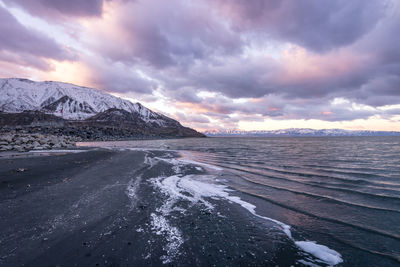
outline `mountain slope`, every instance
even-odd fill
[[[146,122],[136,113],[130,113],[124,110],[112,108],[85,120],[85,124],[94,127],[101,128],[106,124],[108,128],[111,127],[125,130],[133,134],[144,136],[174,137],[204,137],[204,135],[190,128],[184,127],[182,126],[176,121],[167,117],[165,119],[163,126],[153,123]]]
[[[163,126],[153,122],[153,123],[142,120],[140,114],[127,112],[128,111],[113,108],[100,113],[85,120],[65,120],[59,117],[39,111],[26,111],[18,113],[8,113],[0,112],[0,134],[9,132],[28,133],[30,134],[35,133],[55,135],[71,136],[77,138],[82,141],[99,140],[125,140],[155,138],[170,138],[193,137],[204,137],[204,135],[190,128],[184,127],[174,120],[167,118]]]
[[[166,117],[160,114],[154,112],[146,108],[139,103],[135,103],[107,94],[103,93],[98,90],[66,83],[49,81],[43,82],[36,82],[25,79],[10,78],[8,79],[0,79],[0,111],[12,113],[18,113],[27,110],[37,110],[72,120],[80,120],[85,119],[112,108],[121,109],[133,113],[137,113],[144,121],[157,124],[162,126],[168,121]]]
[[[18,126],[26,126],[28,125],[33,127],[42,125],[51,126],[62,126],[65,124],[65,120],[59,117],[50,114],[46,114],[39,111],[26,111],[19,113],[6,113],[0,112],[0,123],[1,127],[0,132],[3,130],[4,126],[9,126],[13,127]]]
[[[162,126],[157,123],[153,122],[149,122],[143,119],[143,118],[139,113],[135,113],[129,112],[125,110],[114,108],[112,108],[107,110],[89,118],[85,121],[92,122],[96,122],[103,123],[107,125],[117,126],[124,127],[130,127],[135,124],[138,127],[143,127],[148,126],[161,128],[170,127],[180,127],[181,125],[177,121],[170,118],[164,116]]]
[[[134,103],[93,89],[60,82],[36,82],[24,79],[12,78],[8,79],[0,79],[0,125],[6,130],[18,127],[30,132],[35,131],[48,134],[60,134],[77,136],[84,140],[105,140],[110,139],[114,140],[131,138],[184,137],[204,137],[204,135],[192,129],[182,126],[178,121],[152,111],[139,103]]]

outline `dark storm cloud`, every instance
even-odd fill
[[[2,0],[7,4],[13,6],[18,6],[26,10],[30,13],[42,17],[55,18],[59,17],[78,16],[99,16],[102,14],[103,0]]]
[[[147,1],[127,1],[116,11],[115,16],[119,33],[112,42],[97,44],[97,49],[113,60],[130,64],[145,63],[157,68],[161,68],[179,66],[183,69],[187,68],[197,60],[208,60],[214,55],[227,55],[241,52],[241,38],[228,29],[213,13],[210,9],[200,3],[173,0],[169,1],[161,1],[149,0]],[[110,28],[110,32],[105,32],[98,38],[108,38],[114,30]]]
[[[91,60],[90,58],[83,58],[89,70],[89,74],[86,78],[89,82],[95,85],[95,87],[109,92],[126,94],[127,93],[135,93],[140,94],[151,95],[156,88],[157,87],[157,83],[148,80],[143,77],[137,72],[134,71],[127,66],[122,64],[112,64],[99,58],[95,60]]]
[[[344,97],[357,103],[369,105],[376,107],[400,103],[400,51],[397,47],[400,40],[400,35],[396,34],[396,30],[400,27],[399,9],[397,4],[397,9],[387,13],[387,17],[382,18],[381,9],[377,7],[375,12],[380,14],[372,17],[381,18],[377,25],[368,24],[368,30],[360,31],[356,39],[340,49],[322,53],[309,53],[309,57],[317,58],[305,63],[300,76],[294,78],[290,76],[290,72],[286,72],[284,68],[303,60],[301,58],[292,62],[287,63],[267,57],[259,57],[247,58],[235,56],[231,57],[225,56],[213,61],[199,62],[188,69],[182,70],[180,76],[175,69],[175,75],[167,76],[157,78],[164,81],[167,87],[173,90],[184,86],[193,88],[193,92],[202,90],[221,93],[230,98],[251,97],[258,98],[268,95],[277,95],[300,110],[313,109],[315,105],[303,106],[292,99],[301,99],[305,100],[314,99],[320,101],[322,106],[330,105],[330,101],[336,97]],[[330,120],[365,118],[371,115],[371,111],[358,111],[347,109],[335,110],[328,116],[321,111],[310,114],[299,112],[299,116],[325,119]],[[235,112],[222,102],[216,107],[207,107],[214,111],[226,113]],[[289,109],[272,112],[260,112],[266,116],[273,116],[281,114],[289,114]],[[308,76],[308,66],[315,67],[310,71],[322,71],[322,75]],[[350,24],[351,17],[349,13],[343,11],[345,23]],[[367,2],[365,7],[360,8],[360,13],[366,7],[366,13],[375,11]],[[345,11],[353,5],[361,5],[360,0],[352,4],[342,4]],[[249,113],[256,112],[247,108]],[[326,36],[332,38],[332,32]],[[318,25],[316,30],[323,26]],[[330,18],[336,18],[333,14]],[[335,43],[340,47],[340,43]]]
[[[400,75],[382,75],[370,80],[359,88],[355,93],[344,93],[343,96],[347,96],[347,98],[351,99],[359,103],[363,103],[374,107],[400,103]]]
[[[172,95],[170,92],[170,96],[174,98],[176,100],[182,102],[198,103],[201,102],[201,98],[197,96],[194,92],[193,88],[180,88],[179,90],[173,91],[172,90]]]
[[[172,35],[166,38],[170,29],[163,24],[157,24],[157,31],[146,28],[160,39],[150,34],[136,36],[137,31],[129,30],[133,43],[135,38],[147,49],[157,47],[155,52],[134,53],[127,57],[121,54],[119,59],[137,57],[145,58],[154,66],[169,66],[169,69],[154,74],[170,90],[177,90],[181,88],[192,88],[193,92],[201,90],[220,92],[229,97],[235,98],[246,97],[260,97],[273,93],[288,97],[319,98],[329,95],[333,97],[346,94],[353,99],[359,98],[361,88],[388,71],[384,58],[392,59],[390,55],[398,52],[388,40],[396,27],[392,26],[392,30],[386,30],[387,34],[379,33],[379,39],[374,38],[377,55],[373,58],[364,58],[362,53],[370,54],[371,39],[361,40],[376,28],[376,24],[381,21],[385,14],[387,3],[383,1],[337,1],[307,1],[303,2],[289,1],[274,2],[270,1],[256,1],[252,2],[236,1],[211,1],[232,23],[233,30],[239,38],[231,38],[234,49],[221,52],[216,47],[224,42],[212,43],[204,39],[204,35],[189,23],[185,23],[191,31],[192,36],[186,36],[186,31],[173,26],[184,38],[176,38]],[[288,76],[282,69],[282,62],[269,58],[243,58],[237,53],[254,40],[248,33],[257,32],[256,42],[271,40],[271,33],[263,37],[263,32],[270,31],[284,41],[294,42],[316,51],[326,51],[330,49],[342,47],[352,58],[346,61],[344,56],[342,62],[336,58],[335,51],[325,52],[321,55],[326,57],[325,61],[317,62],[329,75],[304,79],[288,79],[283,82],[281,78]],[[352,65],[352,60],[358,63],[342,72],[338,72],[335,67],[329,68],[330,61],[338,61],[337,65]],[[200,50],[194,49],[191,42],[195,36],[202,45]],[[188,49],[183,53],[178,53],[172,48],[178,44]],[[214,51],[206,56],[192,51]],[[224,27],[215,32],[222,35],[227,33]],[[179,65],[189,58],[193,64]],[[379,88],[370,88],[374,93],[379,94]],[[362,44],[364,48],[361,54],[357,54]],[[200,21],[207,21],[200,15]],[[380,48],[380,42],[386,44]],[[132,23],[128,25],[137,25],[140,23]],[[389,24],[394,22],[386,22],[382,25]],[[154,55],[153,60],[148,54]],[[160,31],[164,35],[157,35]],[[309,65],[316,64],[310,61]],[[394,18],[387,21],[397,20]]]
[[[193,88],[193,92],[202,90],[214,92],[219,92],[231,98],[262,97],[268,94],[279,94],[291,98],[295,97],[312,98],[319,98],[328,95],[341,94],[350,90],[354,90],[364,84],[369,78],[370,66],[363,66],[340,73],[333,73],[336,70],[331,70],[325,66],[321,66],[321,68],[326,68],[326,72],[333,72],[332,74],[321,77],[301,78],[289,78],[290,73],[287,73],[281,63],[270,58],[257,58],[225,57],[223,63],[219,64],[211,64],[208,62],[199,63],[179,74],[171,75],[167,72],[154,74],[158,79],[164,81],[167,87],[175,90],[182,87],[188,87]]]
[[[106,64],[102,63],[96,66],[91,65],[91,72],[87,78],[88,80],[98,88],[109,92],[116,93],[135,93],[140,94],[151,95],[158,84],[151,81],[145,79],[138,74],[127,70],[122,67],[114,66],[110,69]]]
[[[208,0],[217,6],[225,16],[229,18],[233,27],[239,31],[256,31],[260,33],[264,33],[268,36],[299,44],[315,51],[325,51],[352,43],[371,30],[375,25],[383,16],[388,6],[388,2],[383,0],[355,0],[351,1],[345,0],[304,0],[300,1],[292,0],[256,0],[252,1],[240,0]]]
[[[192,2],[175,1],[161,2],[156,0],[145,1],[119,2],[111,30],[118,28],[118,34],[113,35],[110,42],[98,42],[95,49],[111,61],[120,62],[126,65],[146,69],[146,73],[162,85],[164,95],[174,101],[194,104],[205,114],[217,114],[226,115],[238,113],[243,117],[253,114],[260,116],[287,119],[319,119],[332,121],[368,118],[374,114],[381,114],[378,110],[356,110],[349,107],[330,106],[334,98],[343,97],[355,102],[376,107],[400,103],[399,81],[400,77],[400,55],[396,45],[400,42],[399,35],[394,34],[400,26],[399,12],[393,12],[394,2],[386,1],[346,1],[310,0],[300,1],[286,0],[280,1],[208,0]],[[272,43],[279,46],[290,44],[294,47],[293,55],[273,57],[261,54],[245,54],[246,50],[262,47]],[[202,90],[220,94],[225,97],[207,98],[206,102],[195,94]],[[231,101],[232,98],[255,98],[261,101],[241,104]],[[113,34],[105,30],[98,38],[105,39]],[[305,50],[305,56],[295,50]],[[264,103],[263,98],[274,99]]]
[[[175,112],[175,117],[180,121],[192,123],[209,123],[210,121],[206,116],[200,115],[187,115],[181,112],[177,112],[176,114]]]
[[[141,68],[145,66],[148,74],[162,84],[167,95],[177,101],[198,103],[199,99],[195,93],[201,91],[217,92],[231,98],[240,98],[244,97],[259,98],[268,95],[279,95],[287,99],[298,98],[306,99],[345,96],[356,101],[370,103],[374,98],[370,95],[380,95],[380,89],[373,85],[373,81],[385,76],[391,71],[395,77],[397,68],[387,60],[398,51],[389,41],[398,24],[398,16],[388,17],[391,6],[389,1],[343,1],[320,1],[312,0],[298,1],[286,0],[280,1],[208,0],[192,2],[172,1],[164,2],[155,0],[145,1],[120,1],[114,14],[115,20],[108,31],[98,34],[99,40],[105,40],[110,37],[113,41],[97,42],[96,50],[110,60]],[[310,57],[318,58],[304,63],[306,69],[298,77],[287,71],[292,64],[305,59],[301,58],[292,62],[270,57],[243,56],[244,51],[271,42],[293,43],[305,48]],[[308,76],[308,66],[313,66],[317,70],[322,69],[324,73]],[[384,103],[385,98],[381,98],[376,104]],[[117,33],[113,35],[114,29],[118,29]],[[224,108],[218,112],[227,112]]]
[[[302,0],[268,0],[209,0],[193,1],[129,0],[98,1],[2,0],[8,5],[18,6],[45,20],[63,19],[63,24],[66,28],[65,18],[71,18],[72,23],[81,21],[77,17],[92,17],[76,28],[78,41],[92,55],[80,57],[81,63],[89,69],[88,80],[101,89],[124,94],[130,93],[152,97],[155,89],[176,106],[181,104],[186,108],[192,107],[195,113],[201,113],[220,121],[233,121],[238,118],[259,120],[264,117],[283,119],[319,119],[333,121],[367,118],[373,115],[388,116],[392,113],[380,111],[377,107],[400,103],[400,34],[396,34],[400,26],[400,11],[398,2],[387,0]],[[0,60],[31,66],[41,69],[49,68],[45,58],[60,60],[72,58],[69,53],[52,40],[39,33],[21,26],[10,14],[0,8],[0,30],[7,38],[0,39]],[[334,98],[344,98],[356,103],[376,107],[371,109],[354,109],[349,102],[343,105],[331,104]],[[206,117],[190,118],[200,124],[208,124]],[[201,91],[213,92],[216,97],[201,97]],[[238,98],[250,98],[247,102],[233,101]]]
[[[271,95],[260,99],[255,99],[241,103],[234,103],[231,99],[221,96],[217,96],[210,98],[206,98],[201,102],[194,105],[194,110],[198,109],[202,110],[204,109],[210,111],[204,114],[217,120],[234,119],[228,114],[237,114],[238,119],[248,121],[261,121],[267,117],[279,120],[298,119],[316,119],[328,121],[349,121],[357,119],[367,119],[372,116],[376,115],[387,116],[398,115],[398,110],[389,110],[367,109],[354,108],[353,104],[345,101],[342,103],[332,104],[328,98],[324,99],[310,99],[305,101],[300,99],[287,100],[275,95]]]
[[[5,9],[0,6],[0,31],[2,36],[0,39],[0,59],[10,62],[14,62],[18,64],[32,66],[37,68],[46,70],[50,67],[42,58],[59,60],[59,61],[63,60],[74,59],[74,56],[68,51],[52,39],[37,31],[29,29],[22,25]]]
[[[130,74],[129,75],[121,73],[107,73],[104,75],[93,75],[88,79],[95,84],[97,88],[110,92],[117,93],[123,93],[132,92],[142,94],[151,94],[153,90],[153,83],[152,83],[141,78],[141,77]]]

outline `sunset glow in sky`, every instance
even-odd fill
[[[216,129],[266,130],[288,128],[340,128],[349,129],[400,130],[400,2],[395,0],[251,0],[84,0],[0,0],[0,77],[21,77],[39,81],[46,80],[62,81],[95,88],[134,101],[179,120],[182,124],[201,130]]]

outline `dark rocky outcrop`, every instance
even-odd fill
[[[0,111],[0,127],[2,128],[6,126],[39,126],[43,125],[48,126],[64,126],[65,120],[59,117],[49,114],[44,113],[39,111],[26,111],[19,113],[6,113]]]
[[[0,134],[13,133],[19,135],[24,135],[41,134],[47,136],[66,137],[70,137],[78,141],[105,140],[123,140],[138,139],[161,138],[205,137],[204,135],[190,128],[184,127],[178,122],[172,119],[166,117],[164,124],[161,125],[155,122],[144,121],[137,113],[131,113],[124,110],[116,109],[110,109],[84,120],[66,120],[56,116],[37,111],[26,111],[19,113],[8,113],[0,112]]]
[[[75,113],[78,111],[90,114],[95,112],[91,106],[85,102],[80,103],[73,99],[68,96],[64,96],[62,97],[56,101],[51,102],[51,100],[49,100],[50,104],[43,106],[42,109],[47,112],[56,112],[59,106],[63,106],[63,105],[67,106],[70,110],[70,112],[74,112]]]

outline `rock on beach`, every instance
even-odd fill
[[[76,138],[69,136],[44,135],[42,134],[30,134],[10,133],[0,134],[0,151],[16,151],[23,152],[33,150],[56,149],[67,148],[71,148],[75,147]]]

